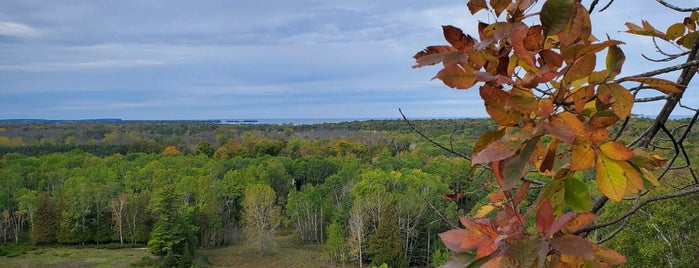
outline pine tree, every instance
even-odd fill
[[[43,193],[38,196],[36,206],[36,212],[30,235],[32,242],[36,244],[50,244],[56,242],[56,231],[58,224],[58,215],[51,201],[48,193]]]
[[[382,214],[376,233],[370,236],[368,240],[369,252],[372,256],[372,265],[377,266],[384,264],[388,264],[389,267],[407,267],[406,259],[403,252],[404,246],[399,227],[397,221],[397,217],[395,211],[391,205],[387,205]]]

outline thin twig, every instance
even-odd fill
[[[409,121],[400,108],[399,107],[399,111],[402,117],[409,127],[419,135],[434,145],[446,151],[456,155],[464,158],[470,161],[471,159],[470,157],[460,152],[450,149],[439,143],[435,141],[426,135],[424,134],[414,126],[410,120]]]
[[[622,215],[612,220],[599,224],[592,226],[586,227],[578,230],[573,233],[575,235],[583,233],[587,233],[591,231],[609,226],[619,222],[632,215],[642,207],[652,202],[673,198],[684,196],[692,194],[699,193],[699,187],[695,187],[693,188],[675,192],[668,194],[651,197],[640,202],[634,205]]]

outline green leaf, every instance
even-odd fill
[[[592,204],[592,200],[590,195],[588,189],[587,185],[576,179],[571,177],[565,180],[564,186],[565,190],[564,197],[565,203],[571,208],[577,212],[582,212],[587,211],[591,208]]]
[[[544,34],[548,36],[557,34],[562,31],[573,14],[573,10],[572,6],[574,1],[572,0],[548,0],[543,4],[540,16],[541,23],[544,28]]]

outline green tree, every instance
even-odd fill
[[[392,267],[407,267],[408,265],[403,249],[404,249],[404,244],[398,224],[398,219],[392,206],[388,204],[382,213],[380,222],[378,228],[374,234],[369,237],[368,242],[368,248],[372,258],[372,264],[377,266],[385,263]]]
[[[209,157],[213,157],[215,150],[209,143],[205,141],[202,141],[198,143],[195,149],[195,153],[198,154],[203,154]]]

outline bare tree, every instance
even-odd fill
[[[259,246],[262,255],[264,255],[266,246],[272,242],[272,238],[276,229],[281,224],[281,218],[279,210],[275,204],[276,194],[272,188],[265,184],[256,184],[248,186],[245,190],[242,204],[244,213],[245,233],[249,242],[252,244]]]

